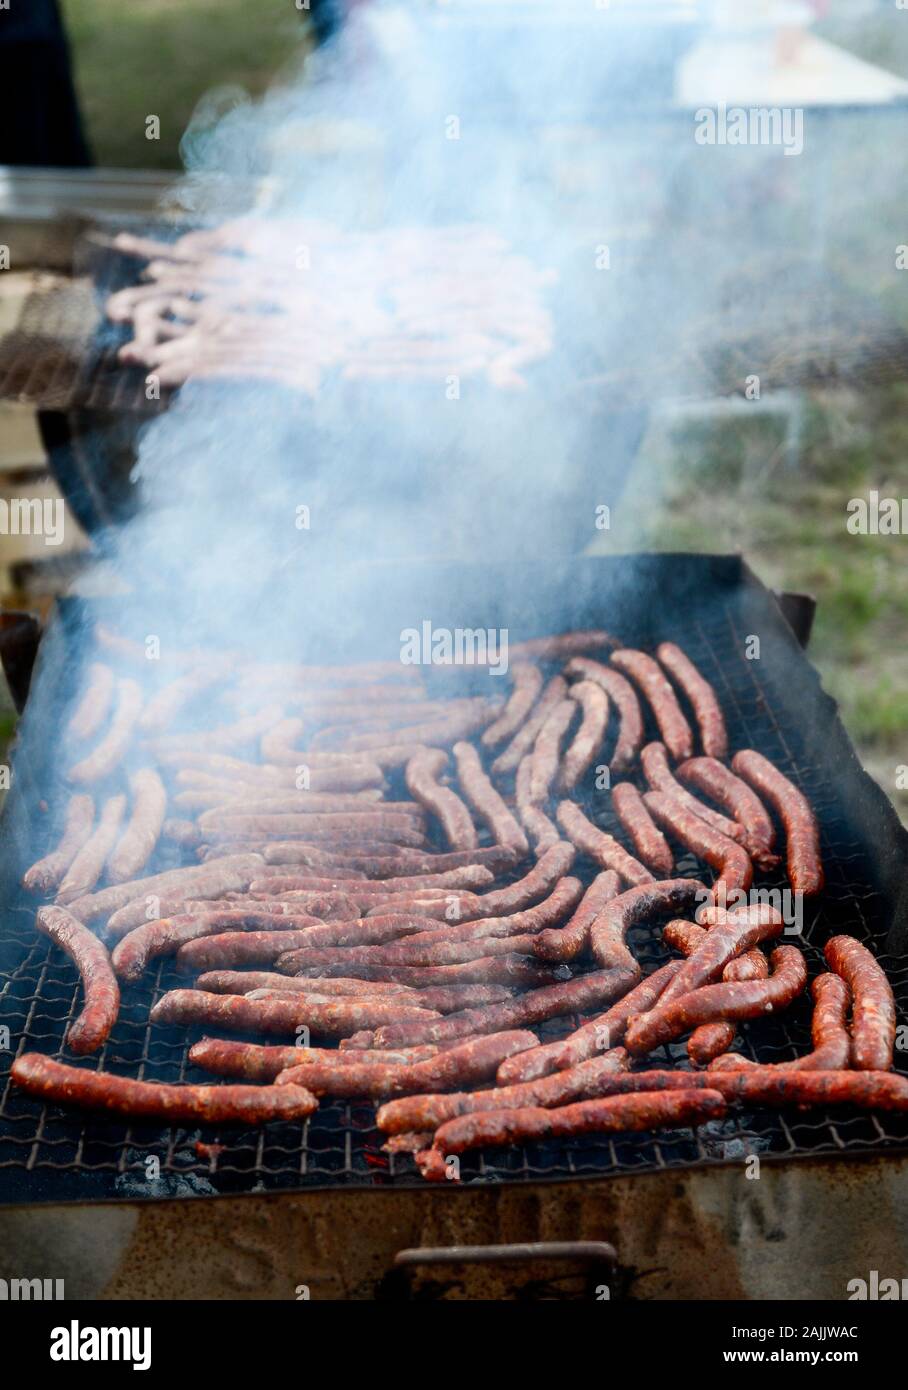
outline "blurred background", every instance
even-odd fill
[[[827,381],[818,378],[767,394],[758,407],[727,391],[647,408],[623,482],[622,514],[633,518],[633,549],[743,551],[764,583],[812,594],[819,600],[810,651],[864,762],[908,821],[908,791],[900,791],[898,768],[908,761],[908,575],[904,536],[845,536],[844,498],[867,495],[908,496],[908,359],[904,367]],[[908,299],[895,268],[898,244],[908,241],[905,189],[908,16],[890,0],[815,0],[801,4],[709,6],[711,24],[719,17],[738,45],[763,53],[766,92],[824,114],[811,127],[811,174],[784,158],[757,172],[737,212],[743,229],[741,275],[746,280],[758,260],[767,205],[798,246],[815,244],[847,301],[870,304],[896,342],[908,331]],[[326,3],[302,12],[286,0],[61,0],[85,142],[55,163],[123,170],[165,174],[181,168],[181,140],[197,106],[213,88],[260,94],[291,65],[296,73],[300,40],[314,47],[336,22],[335,6]],[[5,495],[55,496],[57,483],[47,466],[48,439],[27,403],[0,401],[0,487]],[[75,527],[50,564],[45,548],[24,538],[1,537],[3,603],[45,611],[85,542]],[[576,130],[572,143],[563,139],[553,186],[568,203],[598,160],[595,133],[588,148]],[[689,109],[709,64],[709,53],[679,52],[674,71],[674,98]],[[621,127],[628,151],[622,177],[634,179],[634,144],[655,130],[666,94],[653,92],[652,111]],[[34,279],[7,290],[0,312],[0,334],[11,329],[18,306],[34,287]],[[628,527],[593,536],[590,550],[627,549]],[[0,737],[10,738],[16,717],[7,691],[0,715]],[[697,188],[674,188],[678,207],[697,200]],[[804,288],[795,279],[788,302],[797,305]],[[148,139],[148,116],[159,118],[158,137]],[[622,230],[604,228],[612,246],[620,245]],[[786,348],[784,322],[776,329],[779,352]],[[746,9],[755,25],[733,28]]]

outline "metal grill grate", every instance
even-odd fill
[[[372,1104],[323,1104],[306,1124],[271,1126],[264,1132],[192,1131],[79,1117],[16,1094],[7,1077],[15,1050],[35,1049],[60,1057],[67,1022],[80,1008],[79,982],[70,963],[33,932],[33,909],[23,903],[9,912],[4,950],[13,963],[0,996],[0,1021],[11,1029],[10,1051],[0,1054],[0,1195],[3,1199],[232,1193],[313,1187],[402,1185],[418,1181],[411,1158],[382,1154]],[[707,620],[692,619],[678,636],[722,699],[733,747],[754,746],[778,763],[807,794],[821,819],[828,885],[821,903],[807,906],[803,944],[812,976],[822,965],[822,947],[829,935],[846,930],[874,947],[895,988],[900,1015],[908,1008],[908,961],[883,954],[889,912],[863,848],[850,829],[847,809],[836,789],[836,767],[809,762],[804,730],[776,719],[771,700],[781,693],[762,684],[761,664],[744,659],[743,610],[729,602],[710,608]],[[753,1154],[784,1156],[878,1152],[908,1145],[908,1116],[842,1111],[739,1112],[694,1131],[540,1144],[485,1153],[462,1163],[462,1180],[521,1181],[612,1174],[722,1162]],[[201,1033],[147,1026],[148,1010],[162,992],[186,981],[166,962],[126,992],[120,1018],[96,1065],[102,1070],[171,1082],[212,1079],[186,1063],[187,1046]],[[805,994],[786,1014],[741,1026],[744,1048],[752,1058],[780,1062],[809,1050],[810,1000]],[[647,972],[668,958],[658,925],[634,930],[630,941]],[[648,1065],[686,1065],[683,1044],[655,1052]],[[760,887],[784,887],[782,873],[759,878]],[[679,862],[678,871],[696,877],[699,868],[691,857]],[[160,1179],[150,1171],[149,1159],[160,1161]],[[194,1145],[201,1136],[210,1149],[199,1152]],[[565,1032],[564,1019],[547,1036]],[[609,829],[610,813],[597,817]]]

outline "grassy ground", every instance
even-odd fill
[[[179,168],[179,141],[198,100],[214,86],[239,85],[252,95],[264,90],[299,42],[303,19],[290,0],[131,0],[62,0],[74,58],[76,79],[94,158],[98,164],[119,167]],[[162,130],[159,140],[145,139],[146,117],[158,114]]]

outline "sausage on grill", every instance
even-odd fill
[[[303,1119],[318,1107],[315,1098],[301,1087],[177,1085],[138,1081],[117,1075],[68,1066],[36,1053],[25,1053],[14,1061],[11,1074],[15,1084],[28,1093],[54,1103],[107,1112],[132,1118],[159,1119],[172,1123],[261,1125],[273,1121],[291,1121]]]
[[[638,885],[653,882],[653,876],[647,868],[630,854],[615,838],[595,826],[585,815],[576,803],[566,800],[559,803],[556,815],[559,824],[573,845],[603,869],[610,869],[618,873],[625,882]]]
[[[701,757],[688,760],[677,769],[678,777],[685,783],[704,793],[725,808],[743,828],[743,843],[753,859],[763,869],[769,871],[779,866],[779,856],[774,853],[775,831],[768,813],[757,795],[749,786],[715,758]]]
[[[425,1094],[478,1084],[494,1076],[498,1066],[505,1058],[535,1045],[535,1035],[526,1031],[511,1031],[479,1037],[445,1050],[424,1061],[395,1061],[391,1052],[384,1067],[371,1061],[357,1065],[355,1060],[363,1054],[356,1050],[331,1054],[320,1061],[294,1065],[277,1076],[277,1084],[303,1084],[317,1096],[329,1095],[337,1099],[364,1097],[378,1100],[389,1096]]]
[[[704,821],[714,830],[737,843],[743,844],[746,833],[739,823],[717,812],[692,795],[678,782],[670,767],[665,746],[658,742],[651,742],[642,751],[641,760],[644,773],[652,790],[670,795],[690,813]],[[681,766],[689,766],[692,760]]]
[[[224,933],[266,929],[298,932],[316,923],[317,919],[300,914],[295,915],[248,911],[244,908],[228,910],[205,910],[157,920],[135,929],[119,940],[113,951],[112,961],[115,972],[122,980],[132,982],[140,979],[150,960],[175,953],[186,943]]]
[[[152,1023],[215,1026],[231,1031],[285,1035],[293,1035],[301,1026],[309,1027],[317,1036],[344,1037],[359,1029],[370,1028],[395,1021],[439,1019],[438,1013],[387,1000],[334,999],[317,1003],[304,995],[298,1000],[286,997],[250,1000],[247,996],[206,994],[198,990],[180,989],[165,993],[153,1007],[149,1016]]]
[[[119,989],[107,950],[91,931],[61,907],[45,906],[37,911],[36,926],[68,955],[79,971],[83,989],[83,1009],[69,1027],[66,1037],[67,1046],[74,1052],[80,1054],[96,1051],[107,1039],[118,1015],[120,999]]]
[[[702,1024],[720,1021],[728,1022],[755,1017],[787,1007],[806,985],[806,968],[802,953],[794,946],[780,946],[771,955],[772,974],[766,979],[746,982],[709,984],[677,998],[665,1006],[660,999],[655,1009],[634,1019],[628,1026],[625,1041],[629,1051],[639,1055],[693,1030]]]
[[[113,773],[121,763],[130,744],[142,705],[142,693],[138,684],[129,677],[117,680],[117,703],[108,731],[100,743],[81,761],[70,769],[68,776],[70,781],[80,784],[89,784],[99,781]]]
[[[644,723],[640,703],[632,685],[619,673],[597,661],[582,657],[574,657],[565,666],[565,674],[571,678],[594,682],[602,688],[616,708],[619,718],[619,727],[617,739],[609,765],[612,773],[625,773],[635,765],[644,738]]]
[[[496,1079],[500,1087],[527,1081],[572,1067],[618,1046],[624,1037],[629,1019],[652,1008],[668,982],[680,968],[682,962],[670,962],[642,980],[608,1009],[584,1024],[566,1037],[506,1060],[499,1068]]]
[[[29,868],[23,876],[23,885],[29,892],[48,893],[59,885],[76,856],[91,835],[94,818],[94,802],[89,794],[76,794],[69,797],[61,839],[56,848]]]
[[[101,875],[106,859],[118,837],[126,805],[126,796],[119,794],[108,799],[103,805],[97,825],[73,859],[60,884],[57,895],[58,902],[72,905],[73,916],[81,918],[81,913],[77,910],[79,900],[93,889]]]
[[[89,668],[86,688],[69,720],[65,735],[68,740],[86,741],[99,732],[109,714],[115,687],[115,678],[112,669],[104,663],[92,662]]]
[[[656,649],[657,658],[687,696],[697,720],[703,749],[707,756],[717,759],[725,759],[728,751],[728,737],[722,710],[714,689],[680,647],[670,642],[663,642]]]
[[[690,726],[681,709],[670,683],[658,663],[645,653],[630,649],[622,649],[611,654],[611,664],[632,679],[641,690],[654,714],[663,742],[676,762],[693,756],[693,736]]]
[[[639,967],[634,971],[624,968],[600,971],[551,986],[538,989],[506,1002],[463,1011],[436,1022],[431,1021],[392,1025],[378,1029],[377,1040],[381,1046],[405,1045],[418,1042],[435,1042],[447,1039],[529,1026],[572,1012],[580,1012],[618,997],[632,986],[639,972]]]
[[[484,771],[478,752],[472,744],[461,741],[454,744],[453,751],[460,786],[469,805],[479,818],[489,827],[496,842],[514,850],[522,856],[528,853],[529,845],[524,832]]]
[[[870,951],[853,937],[841,935],[830,939],[823,950],[827,965],[847,982],[853,996],[851,1063],[856,1069],[864,1071],[886,1071],[892,1066],[896,1026],[896,1007],[892,989],[884,971]]]
[[[622,893],[601,912],[590,930],[590,944],[593,957],[602,968],[618,965],[636,964],[626,944],[626,934],[630,928],[648,917],[666,913],[688,906],[700,895],[706,893],[703,885],[696,880],[679,878],[637,885]]]
[[[595,682],[582,680],[569,687],[568,697],[578,703],[582,710],[581,724],[568,748],[564,752],[558,777],[559,790],[566,792],[573,790],[585,776],[600,750],[604,740],[609,718],[609,699],[602,687]]]
[[[448,755],[441,750],[423,749],[407,762],[405,774],[406,785],[412,796],[439,819],[449,844],[453,850],[474,850],[478,845],[478,836],[467,806],[450,788],[442,786],[437,780],[448,764]]]
[[[550,713],[565,697],[568,685],[562,677],[556,675],[548,682],[529,716],[515,734],[511,741],[492,763],[492,772],[501,777],[516,770],[522,759],[533,750],[536,740]]]
[[[750,784],[759,795],[774,807],[785,828],[788,876],[795,891],[806,896],[813,896],[823,891],[824,881],[818,823],[807,799],[790,781],[764,757],[752,749],[736,753],[732,761],[733,771]]]
[[[392,1062],[404,1065],[436,1056],[440,1048],[430,1045],[391,1052],[369,1050],[339,1051],[335,1049],[305,1047],[298,1045],[265,1045],[205,1037],[191,1046],[187,1055],[190,1062],[216,1075],[242,1078],[247,1081],[272,1081],[283,1071],[309,1062],[334,1061],[338,1066],[370,1064],[387,1067]]]
[[[436,1130],[432,1149],[416,1156],[424,1176],[431,1180],[445,1177],[444,1157],[477,1148],[488,1148],[552,1138],[566,1138],[584,1134],[632,1132],[696,1125],[724,1117],[727,1103],[717,1089],[678,1091],[672,1094],[646,1093],[583,1101],[554,1109],[532,1108],[479,1112],[450,1121]]]
[[[533,802],[530,789],[533,759],[531,753],[527,753],[521,760],[517,769],[515,784],[515,802],[520,821],[533,843],[537,857],[559,840],[561,832],[544,811]]]
[[[132,803],[131,817],[123,834],[107,860],[106,871],[108,880],[114,884],[132,881],[146,865],[159,839],[166,815],[167,794],[159,775],[153,769],[144,768],[131,775],[129,781]]]
[[[541,728],[534,744],[530,770],[529,797],[534,804],[541,805],[547,801],[559,774],[562,744],[577,708],[576,704],[566,698],[553,707]]]
[[[381,1107],[376,1116],[377,1127],[387,1133],[398,1133],[419,1130],[433,1130],[457,1116],[486,1110],[517,1109],[529,1106],[549,1108],[596,1097],[601,1077],[628,1068],[627,1054],[622,1047],[588,1060],[575,1067],[536,1080],[470,1092],[463,1091],[447,1094],[407,1090],[407,1099],[391,1102]],[[516,1051],[515,1058],[529,1055],[525,1048]]]
[[[117,885],[83,896],[69,904],[70,911],[81,920],[88,922],[108,916],[107,930],[110,935],[119,936],[148,920],[149,899],[167,896],[171,901],[205,897],[216,898],[227,892],[245,889],[264,868],[261,856],[253,854],[231,856],[206,865],[195,865],[167,871],[125,884]]]
[[[591,927],[606,904],[613,900],[620,892],[621,882],[618,874],[611,870],[606,870],[596,876],[569,920],[563,927],[547,929],[539,933],[533,945],[533,953],[542,959],[553,961],[571,961],[583,954],[588,947]]]
[[[481,736],[481,743],[488,748],[493,748],[514,737],[530,714],[542,690],[543,678],[538,668],[533,663],[517,663],[512,666],[511,671],[513,690],[502,714],[484,730]]]
[[[666,879],[672,875],[674,868],[674,859],[667,841],[653,820],[638,789],[631,782],[622,782],[614,786],[612,793],[612,804],[619,821],[631,840],[640,860],[657,878]]]
[[[851,1003],[851,991],[845,980],[834,974],[824,972],[813,980],[811,988],[814,1004],[811,1027],[812,1049],[810,1053],[787,1062],[770,1064],[773,1069],[795,1071],[833,1071],[847,1069],[850,1057],[851,1041],[847,1025],[848,1010]],[[722,1053],[712,1064],[712,1068],[726,1070],[760,1066],[739,1054]]]
[[[714,901],[720,904],[732,900],[750,887],[753,879],[753,865],[744,847],[719,833],[667,793],[647,792],[644,797],[645,804],[657,822],[688,849],[716,870],[718,875],[712,890]]]

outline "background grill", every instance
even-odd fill
[[[908,1011],[908,961],[902,951],[904,922],[893,895],[905,857],[904,835],[883,796],[859,769],[833,710],[767,592],[756,585],[738,561],[665,556],[615,561],[576,561],[567,573],[575,602],[586,603],[585,625],[611,626],[625,641],[650,647],[663,637],[679,640],[720,694],[733,748],[753,746],[775,761],[806,793],[821,819],[828,888],[819,903],[805,904],[804,947],[811,976],[822,968],[822,946],[835,932],[851,932],[877,952],[894,986],[900,1018]],[[253,1132],[178,1129],[110,1121],[44,1106],[13,1091],[7,1077],[14,1053],[32,1048],[61,1058],[66,1023],[80,1010],[80,992],[74,968],[33,930],[34,903],[9,888],[1,948],[7,975],[0,1000],[0,1022],[11,1030],[10,1050],[0,1055],[0,1188],[6,1201],[96,1196],[159,1196],[162,1186],[147,1179],[149,1157],[158,1158],[167,1193],[234,1193],[315,1187],[408,1185],[418,1181],[411,1158],[382,1154],[372,1104],[323,1104],[309,1122]],[[875,1153],[908,1146],[908,1116],[837,1111],[735,1111],[726,1120],[691,1131],[530,1145],[480,1154],[461,1163],[463,1180],[534,1181],[721,1163],[755,1154],[777,1157]],[[96,1064],[103,1070],[167,1082],[212,1080],[185,1062],[188,1046],[202,1032],[147,1026],[148,1010],[161,993],[187,981],[166,961],[125,992],[121,1016]],[[784,1015],[740,1025],[746,1053],[764,1062],[782,1061],[809,1050],[811,1002],[807,993]],[[630,942],[647,972],[668,958],[658,925],[635,929]],[[682,1043],[653,1053],[647,1066],[686,1065],[685,1048]],[[46,715],[30,722],[23,739],[22,766],[37,727],[57,727]],[[761,660],[744,658],[746,637],[761,637]],[[637,596],[618,613],[610,602],[624,588]],[[758,877],[759,886],[784,888],[784,874]],[[678,872],[698,877],[697,863],[690,856],[679,862]],[[670,614],[651,602],[653,593],[672,595]],[[197,1138],[222,1147],[213,1157],[194,1148]],[[587,807],[607,829],[613,827],[610,813],[600,815],[590,801]],[[48,657],[62,681],[59,646]],[[399,574],[404,593],[413,593],[413,577]],[[578,871],[588,882],[595,868],[584,862]],[[436,571],[443,591],[451,568]],[[590,612],[588,587],[601,605]],[[558,601],[551,589],[538,607]],[[562,1019],[545,1037],[565,1031]],[[908,1071],[904,1056],[897,1055],[897,1069]],[[13,855],[7,851],[5,872],[11,874]],[[525,634],[513,624],[512,641]],[[32,842],[31,859],[43,847]]]

